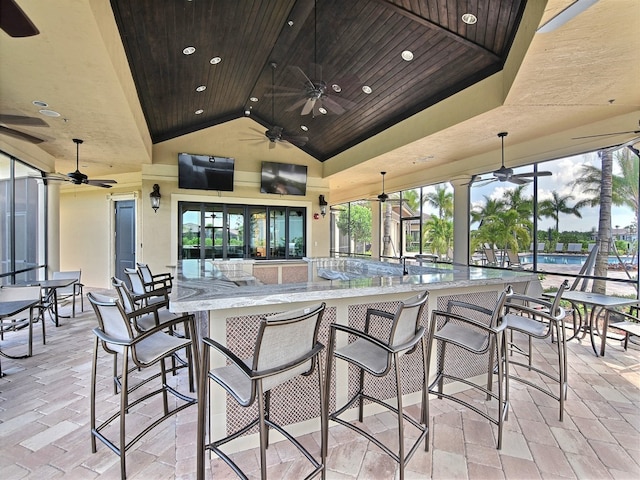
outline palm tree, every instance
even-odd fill
[[[425,224],[424,235],[424,243],[430,246],[432,252],[437,254],[440,256],[446,255],[453,242],[453,222],[450,220],[432,216]]]
[[[505,207],[505,202],[502,200],[492,199],[485,195],[484,197],[485,201],[483,205],[475,207],[471,212],[471,221],[480,223],[480,227],[482,227],[484,220],[500,212],[504,211]]]
[[[507,207],[511,209],[515,209],[521,217],[530,219],[533,214],[533,199],[524,195],[524,190],[528,185],[521,185],[511,189],[506,190],[503,195],[504,202]]]
[[[424,195],[424,203],[438,210],[438,218],[453,218],[453,192],[449,191],[445,186],[438,185],[434,192],[429,192]]]
[[[615,155],[615,159],[622,173],[621,175],[613,175],[613,158],[611,149],[606,149],[599,152],[601,163],[601,168],[591,165],[582,165],[580,175],[573,184],[591,196],[585,201],[592,206],[600,206],[599,227],[597,237],[597,241],[600,246],[596,259],[594,275],[606,278],[608,267],[608,259],[611,237],[611,205],[625,205],[630,206],[638,217],[638,194],[639,160],[637,156],[630,155],[627,149],[618,150]],[[606,293],[606,280],[594,280],[592,291],[600,293]]]
[[[617,150],[615,154],[615,159],[621,171],[621,175],[612,175],[612,187],[611,198],[613,205],[619,206],[626,205],[633,209],[637,219],[638,209],[638,201],[639,193],[638,188],[639,168],[639,160],[637,156],[630,154],[629,149]],[[586,201],[591,206],[598,206],[600,203],[601,183],[603,170],[593,165],[586,164],[581,167],[580,175],[574,182],[574,187],[577,187],[590,197]],[[608,156],[611,157],[611,151]]]
[[[579,210],[585,206],[589,202],[585,200],[580,201],[571,206],[567,203],[575,198],[570,194],[562,196],[556,191],[552,191],[552,198],[550,199],[544,200],[539,203],[539,216],[542,217],[554,218],[556,226],[555,230],[559,233],[559,214],[564,214],[573,215],[579,218],[582,218],[581,214]]]

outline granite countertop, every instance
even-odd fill
[[[247,261],[229,262],[207,262],[194,269],[192,265],[183,269],[179,263],[170,299],[170,310],[175,311],[201,311],[262,305],[283,304],[304,301],[313,301],[385,294],[409,293],[426,289],[433,290],[452,288],[525,282],[536,278],[534,273],[520,270],[502,270],[446,264],[431,265],[427,273],[392,276],[375,276],[345,280],[322,280],[309,282],[265,285],[251,282],[247,273],[240,266],[247,266]]]

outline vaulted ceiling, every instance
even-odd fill
[[[498,131],[508,131],[506,163],[515,166],[635,140],[640,124],[640,37],[633,26],[640,22],[640,5],[637,0],[519,0],[350,0],[222,0],[55,0],[15,0],[39,31],[37,36],[18,38],[0,32],[0,149],[48,171],[69,172],[75,168],[75,138],[85,139],[81,152],[82,170],[95,178],[140,171],[144,165],[158,162],[153,152],[184,137],[191,144],[204,138],[214,146],[257,148],[260,155],[301,153],[296,162],[315,157],[331,190],[331,202],[378,194],[381,170],[387,170],[387,190],[448,180],[457,175],[484,173],[500,166]],[[304,146],[271,149],[264,131],[275,125],[283,128],[284,135],[309,137]],[[322,79],[326,84],[325,115],[317,110],[301,115]],[[591,5],[547,33],[535,31],[568,8],[575,13],[575,6]],[[9,128],[43,140],[38,144],[5,134]],[[478,22],[469,26],[461,22],[462,13],[475,13]],[[35,119],[24,124],[8,123],[6,115]],[[0,16],[4,24],[7,0],[0,0]],[[401,58],[405,49],[414,53],[411,62]],[[187,46],[196,47],[193,55],[182,54]],[[59,112],[55,118],[39,110]],[[222,59],[218,64],[209,63],[216,55]]]
[[[158,142],[249,114],[266,128],[280,126],[286,134],[296,136],[301,148],[319,160],[323,161],[500,70],[503,66],[524,10],[525,0],[483,0],[471,3],[446,0],[420,0],[409,2],[386,0],[345,0],[191,1],[165,2],[160,8],[156,0],[111,0],[112,5],[152,139]],[[473,13],[478,20],[471,24],[463,22],[463,15]],[[413,55],[413,60],[403,60],[403,51]],[[182,53],[191,46],[194,53]]]

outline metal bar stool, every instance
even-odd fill
[[[364,332],[344,325],[334,324],[330,325],[330,335],[327,356],[326,379],[327,385],[324,390],[330,391],[331,374],[334,358],[345,361],[359,369],[359,383],[357,391],[345,404],[327,417],[327,424],[329,419],[348,427],[374,443],[398,463],[400,471],[400,479],[404,478],[405,467],[423,440],[425,441],[425,450],[428,450],[428,406],[425,389],[427,367],[424,339],[425,328],[419,324],[428,298],[428,292],[425,291],[400,303],[395,312],[388,312],[370,308],[366,312]],[[359,423],[363,422],[365,400],[375,403],[396,414],[398,422],[398,452],[393,451],[365,429],[340,417],[357,402]],[[420,420],[416,420],[403,411],[402,390],[402,378],[400,366],[400,356],[417,352],[422,356],[423,380],[421,414]],[[365,372],[377,378],[385,377],[393,369],[395,376],[395,389],[397,408],[386,401],[375,397],[365,392]],[[405,455],[404,436],[404,424],[405,420],[419,431],[418,437]],[[372,334],[374,318],[380,320],[388,326],[389,336],[385,339],[381,339]],[[336,347],[336,336],[340,332],[356,339],[342,347]],[[328,397],[325,397],[325,408],[328,413]],[[328,436],[328,425],[324,429],[324,434]]]
[[[317,341],[318,330],[326,304],[321,304],[264,317],[261,320],[252,358],[242,359],[226,347],[207,337],[203,339],[202,357],[198,393],[197,478],[203,480],[205,475],[205,457],[207,449],[214,452],[242,479],[248,478],[241,468],[220,448],[229,442],[240,437],[255,427],[259,426],[261,479],[267,479],[266,453],[269,429],[276,430],[295,446],[311,465],[311,471],[305,478],[309,479],[320,475],[324,478],[326,449],[324,442],[324,387],[322,371],[319,367],[319,356],[325,345]],[[319,407],[322,444],[320,463],[287,431],[270,418],[270,400],[272,389],[299,376],[309,376],[317,370],[320,403]],[[242,407],[251,407],[256,401],[258,406],[258,416],[243,427],[221,439],[207,441],[206,422],[211,381],[217,383]],[[214,351],[226,357],[228,365],[209,370],[209,357]]]

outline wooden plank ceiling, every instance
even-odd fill
[[[159,2],[155,0],[110,0],[152,139],[155,143],[247,115],[266,128],[257,128],[246,142],[269,142],[263,131],[275,126],[282,128],[283,136],[304,136],[309,139],[299,147],[322,162],[394,124],[483,79],[502,68],[521,18],[527,0],[332,0],[180,0]],[[464,13],[473,13],[478,18],[476,24],[468,25],[461,20]],[[413,61],[405,61],[401,55],[406,49],[413,53]],[[192,55],[182,54],[185,47],[196,47]],[[215,56],[222,60],[216,64],[210,62]],[[370,95],[363,92],[364,85],[371,89]],[[312,106],[310,113],[301,114]]]

